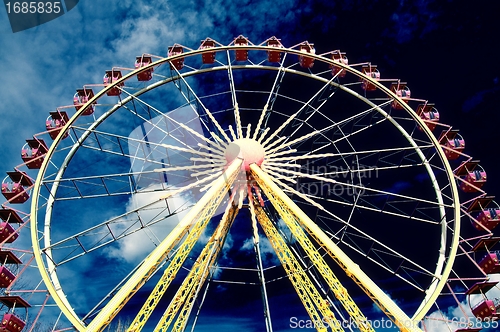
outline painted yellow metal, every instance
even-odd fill
[[[169,234],[146,258],[137,270],[98,314],[87,327],[86,331],[92,332],[97,331],[102,331],[111,321],[132,296],[138,291],[166,257],[172,248],[172,244],[178,236],[191,226],[193,222],[202,212],[206,216],[212,215],[235,179],[240,170],[242,163],[242,159],[235,159],[222,175],[213,182],[212,186],[202,198],[189,211],[174,229]]]
[[[269,176],[256,165],[252,164],[250,168],[255,179],[268,198],[279,211],[283,219],[289,219],[290,215],[302,227],[317,241],[347,274],[351,278],[361,287],[370,298],[376,302],[381,309],[396,325],[401,331],[408,332],[422,332],[417,323],[415,322],[402,311],[387,294],[382,291],[359,267],[291,200],[272,180]]]
[[[374,332],[374,331],[367,319],[356,304],[320,254],[309,239],[297,221],[296,216],[292,214],[288,207],[280,200],[262,179],[262,177],[256,176],[255,178],[259,185],[278,212],[283,220],[322,276],[326,280],[329,287],[336,297],[341,303],[349,315],[353,319],[360,331],[369,332]]]
[[[186,292],[187,296],[177,319],[172,329],[172,332],[183,331],[187,323],[197,295],[201,286],[202,286],[209,274],[209,269],[215,262],[224,244],[225,239],[234,220],[239,211],[239,209],[237,205],[232,204],[227,206],[226,210],[215,232],[206,248],[206,250],[200,257],[202,261],[197,266],[195,270],[194,266],[192,270],[193,275],[192,277],[194,281],[190,286],[190,290]],[[166,327],[160,331],[165,331],[169,328]]]
[[[344,331],[341,324],[330,309],[329,301],[321,297],[319,292],[303,269],[293,253],[288,247],[282,237],[272,223],[263,209],[259,205],[255,205],[254,207],[257,218],[279,259],[311,319],[315,327],[319,331],[326,331],[330,329],[334,331]],[[322,317],[318,314],[317,310],[324,316]]]
[[[137,315],[136,316],[127,330],[127,332],[132,332],[141,331],[151,315],[170,285],[170,284],[175,278],[178,272],[184,263],[187,257],[196,243],[212,216],[213,215],[201,213],[193,219],[194,225],[191,229],[188,235],[179,248],[167,267],[164,271],[162,276],[155,286]],[[217,194],[224,196],[226,192],[222,191]],[[214,199],[214,203],[220,200]],[[210,210],[209,205],[206,210]]]
[[[165,312],[153,331],[166,331],[177,314],[183,303],[190,303],[193,292],[197,287],[205,281],[209,271],[205,271],[207,266],[211,266],[214,262],[223,244],[228,231],[238,212],[238,208],[232,204],[228,204],[225,212],[217,228],[198,258],[194,264],[191,270],[177,291]]]

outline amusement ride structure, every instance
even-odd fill
[[[352,63],[340,49],[317,55],[313,44],[306,41],[287,48],[274,36],[257,45],[241,34],[227,46],[207,37],[196,50],[179,44],[169,47],[167,56],[144,54],[132,59],[130,67],[113,67],[105,72],[103,81],[78,88],[72,102],[50,111],[44,131],[28,139],[21,151],[22,163],[7,173],[2,185],[0,272],[2,328],[7,331],[141,331],[182,331],[218,325],[216,320],[247,317],[258,331],[285,330],[300,322],[319,331],[376,331],[382,317],[400,331],[479,331],[496,326],[500,308],[495,296],[497,288],[494,274],[500,272],[493,231],[500,221],[500,208],[483,188],[488,176],[478,161],[468,155],[460,132],[440,120],[446,119],[429,100],[415,98],[406,82],[385,77],[372,62]],[[460,320],[450,314],[449,307],[460,313]]]

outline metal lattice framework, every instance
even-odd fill
[[[175,43],[165,57],[146,54],[137,57],[134,68],[117,67],[107,71],[101,84],[90,84],[76,91],[73,105],[60,107],[47,118],[47,131],[33,136],[24,165],[37,171],[36,177],[19,166],[10,178],[22,184],[23,192],[12,194],[3,210],[16,211],[27,221],[16,232],[29,225],[33,251],[24,251],[31,267],[35,264],[43,279],[30,294],[33,301],[43,302],[44,312],[54,307],[53,330],[103,331],[116,323],[128,330],[181,331],[194,328],[214,312],[203,313],[214,293],[229,299],[232,287],[247,287],[240,305],[259,294],[260,330],[272,331],[276,289],[288,289],[287,296],[295,302],[293,315],[309,321],[319,331],[353,330],[351,320],[360,331],[374,331],[379,327],[373,323],[385,315],[401,331],[422,331],[436,319],[434,313],[451,304],[463,308],[464,294],[472,282],[487,280],[487,276],[474,261],[475,242],[492,238],[491,228],[479,222],[472,207],[486,197],[481,184],[463,176],[478,167],[459,145],[447,145],[458,133],[441,122],[432,103],[411,97],[406,84],[397,79],[381,79],[378,69],[370,63],[348,64],[346,55],[338,50],[318,55],[309,41],[285,48],[275,36],[256,46],[242,35],[226,46],[207,37],[196,50]],[[482,234],[470,237],[461,235],[461,217],[471,218]],[[31,212],[27,213],[9,207],[26,194],[31,194]],[[463,279],[461,267],[466,265],[472,276]],[[402,308],[401,300],[410,297],[416,301]],[[471,194],[461,201],[458,186]],[[456,158],[466,158],[455,170],[452,165]],[[438,322],[455,326],[445,315]],[[16,288],[10,286],[7,294],[14,296]],[[468,262],[457,268],[456,259]],[[435,135],[435,127],[443,129],[441,135]],[[30,327],[37,327],[38,314]],[[49,147],[42,139],[54,141]],[[373,303],[381,310],[374,313]],[[66,112],[77,109],[71,117]]]

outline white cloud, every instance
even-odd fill
[[[155,247],[160,242],[166,237],[185,215],[187,212],[186,208],[194,204],[194,200],[188,195],[177,195],[152,205],[146,209],[142,209],[138,214],[143,223],[147,224],[155,220],[161,220],[161,221],[129,236],[118,242],[118,247],[108,247],[105,252],[109,257],[124,260],[130,263],[137,263],[150,253]],[[133,195],[130,199],[126,207],[127,211],[131,211],[156,201],[167,193],[160,190],[155,192],[141,193]],[[117,232],[124,230],[132,224],[137,222],[137,214],[130,215],[130,220],[119,224]],[[168,218],[169,211],[175,211],[177,210],[185,210],[177,214]],[[156,185],[160,189],[162,186]]]

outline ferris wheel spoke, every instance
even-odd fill
[[[329,146],[334,146],[339,143],[365,131],[366,130],[374,126],[385,122],[388,118],[383,118],[372,124],[373,125],[363,127],[348,134],[343,134],[342,137],[332,141],[331,139],[324,136],[324,132],[325,132],[334,128],[339,128],[349,122],[358,117],[363,116],[367,113],[373,112],[376,107],[372,107],[362,112],[350,117],[343,120],[337,123],[332,124],[319,130],[312,127],[310,128],[319,134],[326,139],[326,143],[316,148],[308,151],[304,156],[315,153]],[[280,128],[285,126],[286,122],[276,131],[281,131]]]
[[[79,257],[106,246],[133,234],[142,229],[147,229],[155,224],[167,219],[191,208],[185,203],[174,210],[170,209],[167,199],[175,196],[210,181],[211,186],[219,174],[214,174],[180,188],[173,188],[160,197],[148,203],[144,204],[116,217],[110,219],[88,228],[81,232],[69,236],[41,249],[56,265],[61,265],[71,261]],[[151,208],[165,200],[166,207],[160,209],[156,215],[145,221],[141,218],[141,212]],[[70,251],[60,261],[56,261],[53,257],[52,250],[63,250]],[[119,226],[124,225],[121,230]],[[90,237],[92,240],[85,240]],[[167,214],[163,215],[166,210]]]
[[[298,111],[293,114],[280,126],[261,144],[265,147],[274,137],[278,135],[297,117],[298,117],[301,112],[305,109],[309,107],[309,103],[314,99],[328,87],[333,80],[333,77],[331,80],[320,89],[310,98],[308,102],[304,103],[304,104]],[[298,129],[296,129],[295,133]],[[289,136],[293,136],[293,134]]]
[[[284,76],[286,72],[283,65],[287,55],[286,53],[280,63],[279,69],[276,75],[272,86],[269,92],[269,95],[267,101],[262,110],[256,127],[252,139],[256,140],[260,132],[263,122],[265,127],[267,126],[267,120],[264,124],[264,120],[268,111],[272,112],[273,108],[279,92],[279,89],[283,80]],[[264,133],[261,137],[261,140],[265,135]]]
[[[135,183],[134,176],[151,174],[154,172],[149,172],[147,173],[121,173],[123,174],[97,176],[80,178],[67,178],[59,180],[46,180],[43,182],[45,186],[56,183],[60,186],[60,190],[58,196],[54,197],[54,201],[76,200],[101,197],[105,197],[127,195],[135,194],[141,191],[134,184],[130,189],[130,185]]]
[[[181,152],[185,152],[189,154],[194,154],[200,156],[205,157],[205,160],[210,160],[208,158],[218,161],[226,160],[222,157],[221,152],[215,151],[202,144],[198,143],[198,147],[207,151],[209,153],[194,149],[194,145],[190,146],[183,142],[181,142],[184,147],[180,146],[162,143],[163,139],[158,142],[153,142],[140,139],[130,138],[125,138],[122,136],[99,131],[93,131],[97,134],[108,137],[120,139],[126,139],[128,144],[138,144],[134,146],[136,151],[141,151],[145,150],[150,152],[145,152],[143,156],[119,154],[131,159],[132,161],[136,160],[145,161],[149,163],[156,164],[163,166],[172,166],[164,161],[157,161],[158,157],[150,157],[155,153],[158,155],[164,157],[161,159],[169,159],[168,154],[169,151]],[[166,152],[159,152],[159,148],[166,148]],[[191,159],[187,156],[183,158],[187,161]],[[109,152],[101,149],[98,151]]]
[[[341,229],[344,234],[347,229],[352,229],[365,238],[380,246],[383,250],[387,250],[387,254],[396,257],[404,261],[418,269],[418,271],[432,277],[436,277],[433,273],[424,268],[406,256],[399,254],[396,250],[392,249],[376,239],[352,225],[350,225],[348,220],[345,220],[335,215],[329,210],[323,209],[326,213],[332,216],[334,220],[342,222],[345,226]],[[398,216],[411,220],[423,222],[439,226],[441,222],[433,220],[427,220],[422,218],[418,218],[410,215],[399,214],[388,211],[384,211],[383,208],[374,208],[355,203],[345,203],[311,195],[302,194],[312,200],[320,200],[338,203],[351,206],[353,209],[358,208],[362,208],[393,216]],[[389,271],[416,288],[421,290],[421,286],[417,286],[411,281],[399,275],[385,263],[375,260],[371,257],[368,257],[369,252],[362,252],[356,246],[348,245],[354,250],[376,263],[380,266]],[[284,190],[297,196],[297,191],[291,191],[285,187]],[[409,268],[400,265],[398,269]],[[280,182],[275,180],[276,184],[283,185]],[[370,251],[374,251],[371,248],[370,246]],[[336,238],[341,239],[341,236]]]
[[[314,199],[331,203],[339,204],[339,205],[352,207],[352,209],[362,209],[391,216],[394,216],[411,220],[426,223],[433,225],[440,225],[441,221],[434,219],[428,219],[421,217],[415,216],[414,213],[410,213],[399,210],[399,212],[396,212],[384,210],[384,206],[380,207],[375,205],[360,198],[357,200],[367,204],[355,203],[348,201],[345,199],[341,200],[337,200],[329,198],[304,193],[302,194],[311,199]],[[428,209],[428,207],[423,207],[421,208],[415,208],[413,212]],[[410,203],[414,201],[409,200],[401,201],[396,203]],[[296,193],[284,188],[284,191],[294,195]],[[384,204],[386,207],[392,204]],[[342,220],[346,225],[349,223]],[[300,188],[298,191],[302,191]],[[360,196],[358,193],[357,197]]]
[[[340,157],[344,157],[357,156],[360,161],[367,157],[373,156],[382,153],[387,152],[391,152],[398,153],[404,151],[414,151],[415,148],[406,146],[407,147],[400,147],[383,149],[363,150],[359,150],[347,152],[332,153],[314,154],[308,154],[304,153],[286,157],[281,157],[277,158],[273,156],[268,156],[269,163],[278,161],[282,162],[287,161],[291,162],[299,160],[318,159]],[[363,169],[372,170],[377,170],[392,169],[396,167],[407,167],[420,166],[424,163],[414,163],[412,164],[406,164],[394,165],[382,167],[368,167],[364,166]],[[425,145],[419,147],[422,149],[428,149],[432,148],[432,145]],[[325,175],[335,174],[337,173],[328,173],[326,170],[327,166],[324,167]],[[349,170],[353,172],[361,171],[363,170]],[[393,154],[388,154],[389,157]],[[282,163],[285,165],[287,163]],[[267,159],[266,162],[267,165]]]
[[[200,143],[197,146],[201,149],[206,149],[209,153],[204,152],[194,149],[195,145],[189,145],[177,139],[176,141],[181,143],[181,146],[173,145],[169,144],[165,146],[161,143],[168,137],[166,136],[158,142],[154,142],[143,139],[132,138],[93,129],[76,128],[76,129],[92,133],[95,141],[90,141],[86,140],[79,145],[82,147],[113,155],[117,155],[129,158],[132,161],[141,161],[161,165],[169,165],[164,161],[169,159],[169,151],[182,152],[197,154],[205,157],[209,157],[223,161],[221,151],[211,149],[211,148]],[[125,144],[134,148],[136,152],[135,154],[126,153],[123,147]],[[114,143],[115,141],[118,143],[111,145],[106,143],[110,142]],[[159,149],[168,148],[164,151]],[[141,151],[141,155],[137,154]],[[186,155],[186,160],[188,160]]]
[[[111,221],[107,221],[102,224],[92,227],[84,231],[61,240],[49,246],[41,249],[45,252],[51,250],[51,255],[49,257],[56,266],[61,266],[75,259],[107,246],[117,241],[119,241],[139,231],[152,226],[179,213],[188,210],[189,206],[184,207],[180,207],[166,215],[143,222],[140,217],[117,220],[114,217]],[[167,210],[166,208],[157,213],[161,214]],[[55,259],[54,254],[62,257]],[[125,217],[133,216],[127,213]],[[125,228],[121,229],[122,223]],[[112,228],[116,228],[115,232]]]
[[[155,123],[151,120],[139,115],[136,112],[135,115],[139,117],[145,123],[149,124],[151,127],[148,132],[143,133],[144,137],[144,140],[147,140],[145,143],[150,144],[149,139],[148,141],[147,139],[148,135],[154,130],[161,132],[161,133],[165,135],[160,140],[156,142],[157,144],[154,146],[158,147],[159,145],[158,143],[162,142],[169,138],[173,139],[175,141],[186,148],[195,151],[192,146],[189,145],[185,142],[174,135],[171,134],[168,130],[163,128],[156,123]],[[159,122],[163,122],[164,120],[162,117],[157,120],[159,124]],[[123,108],[130,110],[124,104]],[[177,130],[173,130],[174,132]],[[186,128],[186,126],[183,127]]]
[[[179,79],[173,81],[175,85],[188,104],[192,107],[197,114],[201,117],[204,114],[200,114],[199,108],[203,109],[203,110],[208,117],[212,123],[217,129],[220,135],[228,142],[230,142],[229,138],[219,123],[213,115],[203,103],[200,98],[194,90],[189,84],[181,73],[174,67],[176,72]],[[184,85],[188,94],[184,93],[181,84]],[[199,107],[194,107],[191,103],[196,102]]]
[[[55,201],[77,200],[89,198],[118,196],[138,194],[142,194],[150,192],[156,192],[161,189],[165,191],[177,189],[179,184],[192,181],[192,175],[184,175],[185,171],[191,171],[209,169],[205,171],[201,171],[194,173],[198,176],[218,172],[222,170],[225,164],[207,162],[206,164],[174,167],[164,167],[148,171],[125,173],[110,174],[73,178],[69,177],[58,180],[49,179],[42,181],[45,186],[57,183],[62,189],[54,200]],[[176,185],[169,184],[165,180],[166,175],[176,178]],[[141,181],[146,181],[148,186],[142,186],[137,183]]]
[[[142,99],[134,95],[130,94],[130,98],[138,101],[149,109],[153,110],[161,119],[165,119],[188,132],[193,135],[209,144],[220,147],[219,143],[210,140],[200,133],[192,128],[179,121],[175,119],[167,113],[161,112],[160,110],[146,102]],[[124,105],[121,106],[142,120],[146,123],[153,125],[150,120],[144,117],[139,115],[137,111],[134,102],[134,110],[131,109]],[[199,117],[198,110],[191,105],[193,104],[189,104],[192,108],[195,113]],[[179,140],[174,136],[172,137],[180,143],[185,145],[185,142]],[[211,133],[212,133],[208,127],[205,128]],[[162,130],[168,134],[166,131],[160,128],[155,128]],[[205,122],[201,121],[205,126],[206,126]]]
[[[242,126],[239,108],[238,104],[234,79],[229,50],[226,51],[227,57],[227,69],[229,85],[231,96],[232,101],[232,105],[234,109],[234,115],[236,130],[237,138],[239,139],[243,138]]]
[[[389,105],[389,101],[385,101],[378,105],[373,105],[367,109],[341,120],[331,123],[332,121],[326,116],[319,111],[319,110],[328,100],[334,93],[333,91],[325,100],[324,99],[317,108],[310,105],[315,96],[301,106],[299,112],[307,106],[313,110],[306,119],[293,119],[299,122],[295,129],[292,133],[285,136],[285,142],[292,138],[304,124],[311,128],[312,132],[302,136],[302,139],[298,138],[285,144],[281,144],[277,147],[271,150],[268,149],[278,144],[277,140],[266,146],[265,141],[263,144],[269,152],[280,150],[298,143],[302,143],[305,139],[316,135],[320,135],[327,140],[331,140],[327,137],[325,137],[324,133],[335,128],[343,134],[343,138],[347,138],[341,128],[346,125],[369,114],[378,109]],[[308,121],[317,113],[320,114],[322,118],[326,120],[326,122],[331,124],[319,129],[311,126]],[[331,80],[317,92],[317,95],[322,92],[325,87],[331,85]],[[283,131],[285,127],[284,125],[283,128],[278,128],[277,131]],[[315,131],[315,135],[311,133]],[[334,144],[338,142],[331,142]],[[364,127],[363,130],[368,127]]]
[[[181,146],[174,145],[162,143],[163,139],[158,142],[152,142],[141,139],[132,138],[100,131],[92,130],[93,133],[101,135],[107,137],[115,138],[125,140],[129,143],[136,143],[140,146],[145,145],[154,147],[150,152],[145,155],[142,159],[149,162],[153,162],[157,161],[153,159],[147,159],[153,152],[155,150],[161,147],[181,152],[186,152],[199,155],[199,156],[208,157],[216,159],[222,159],[221,153],[212,154],[196,150],[191,146],[184,142],[178,139],[175,140],[183,145]],[[132,155],[120,154],[133,159],[137,156]],[[97,150],[104,152],[109,152],[102,149],[102,148]],[[167,157],[166,153],[160,153],[166,157]]]
[[[261,295],[263,304],[263,311],[265,319],[266,331],[271,332],[272,330],[272,325],[270,311],[268,292],[266,282],[265,272],[263,262],[263,258],[261,252],[261,248],[257,217],[256,208],[253,203],[249,204],[250,212],[252,223],[252,237],[254,250],[256,258],[256,262],[260,284]],[[252,199],[249,197],[250,201]]]
[[[302,127],[306,123],[317,113],[321,114],[325,119],[329,119],[320,112],[321,107],[326,104],[329,99],[336,93],[336,89],[332,89],[334,90],[328,96],[323,99],[320,99],[328,86],[331,88],[331,83],[338,77],[338,73],[332,77],[323,87],[318,90],[317,94],[310,99],[305,104],[302,108],[308,108],[313,109],[304,120],[300,121],[300,123],[290,135],[288,135],[287,140],[295,135]],[[319,105],[315,107],[311,105],[317,100],[319,103]],[[295,143],[286,143],[285,146],[289,146]],[[325,130],[319,130],[318,133],[319,133]],[[301,142],[297,139],[293,141],[296,141]]]
[[[282,169],[279,171],[286,173],[299,177],[322,181],[328,183],[336,184],[350,188],[358,190],[368,191],[377,194],[381,194],[387,196],[392,196],[404,199],[411,201],[415,201],[428,204],[432,206],[438,206],[451,207],[451,205],[445,204],[440,204],[439,202],[435,202],[431,201],[421,198],[405,195],[403,195],[387,191],[363,186],[345,182],[338,181],[333,179],[324,177],[319,175],[303,173],[286,169]]]

